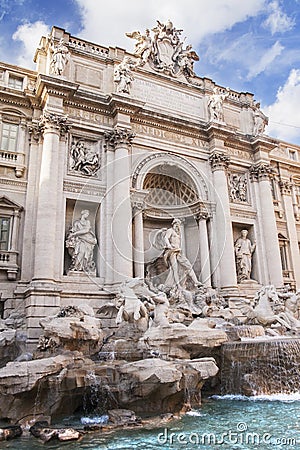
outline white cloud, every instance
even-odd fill
[[[22,49],[19,54],[16,64],[27,67],[34,68],[33,58],[35,51],[39,44],[41,37],[49,35],[50,29],[43,21],[37,21],[33,23],[25,23],[19,26],[16,31],[12,36],[13,40],[22,42]]]
[[[196,46],[204,36],[229,29],[236,23],[246,20],[248,17],[257,15],[264,7],[266,1],[262,0],[243,1],[239,0],[187,0],[153,0],[149,1],[133,0],[128,1],[118,0],[108,2],[103,0],[96,2],[92,0],[76,0],[82,11],[83,23],[83,29],[80,35],[84,38],[102,45],[120,46],[129,50],[133,48],[133,43],[125,36],[125,32],[130,32],[136,30],[142,31],[146,28],[153,28],[156,24],[156,19],[163,21],[170,19],[176,28],[184,28],[183,36],[187,36],[187,41]]]
[[[261,73],[265,71],[282,52],[284,48],[277,40],[274,45],[264,53],[260,58],[257,63],[253,64],[250,69],[247,76],[247,79],[250,80],[254,78]]]
[[[300,69],[292,69],[286,82],[283,87],[280,87],[277,93],[276,101],[271,105],[264,108],[264,112],[269,116],[268,134],[288,142],[291,142],[300,144],[300,110],[299,106],[300,102]]]
[[[270,2],[269,7],[270,13],[266,20],[263,22],[263,26],[271,31],[272,35],[276,33],[283,33],[290,30],[294,27],[295,23],[294,19],[290,17],[282,11],[279,4],[277,0]]]

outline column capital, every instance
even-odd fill
[[[112,149],[110,150],[114,150],[118,146],[123,145],[127,146],[130,145],[135,135],[134,133],[129,130],[125,128],[116,127],[111,131],[105,133],[104,136],[106,143],[106,147]]]
[[[292,191],[293,183],[287,180],[280,180],[279,183],[280,189],[282,194],[285,195],[292,195]]]
[[[224,153],[223,152],[215,151],[209,156],[209,160],[212,170],[212,171],[221,170],[226,170],[230,162],[230,157]]]
[[[62,136],[64,136],[69,130],[71,126],[70,122],[68,120],[67,116],[60,115],[44,111],[38,122],[38,128],[39,126],[41,132],[50,131],[55,131],[61,135]]]
[[[36,142],[39,142],[43,135],[43,128],[39,122],[40,121],[33,121],[28,125],[28,129],[29,137],[30,141],[33,140]]]
[[[198,222],[202,220],[204,221],[208,221],[207,220],[210,216],[209,212],[207,211],[201,211],[197,212],[194,216],[195,220]]]
[[[266,180],[270,178],[275,175],[275,169],[267,162],[258,162],[260,163],[253,164],[249,169],[251,180],[252,181],[259,181]]]

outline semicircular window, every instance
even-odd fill
[[[146,175],[142,189],[150,191],[145,198],[145,202],[150,205],[157,206],[172,206],[189,205],[193,204],[199,200],[194,183],[183,171],[176,171],[176,177],[173,172],[172,174],[171,165],[168,171],[165,166],[162,166],[164,170],[155,167],[155,173],[151,172]]]

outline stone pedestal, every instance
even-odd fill
[[[42,333],[42,329],[40,325],[40,320],[46,316],[54,315],[59,311],[60,305],[60,300],[61,288],[52,283],[38,282],[31,282],[31,285],[27,291],[25,291],[25,308],[27,323],[28,345],[35,346],[39,338]]]

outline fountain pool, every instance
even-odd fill
[[[95,450],[130,450],[187,449],[240,449],[244,450],[257,448],[264,449],[283,449],[300,447],[300,393],[290,395],[276,394],[271,396],[247,397],[229,395],[204,399],[201,409],[192,411],[180,419],[171,422],[159,428],[151,429],[122,430],[108,434],[93,433],[84,436],[80,442],[69,443],[64,445],[60,443],[48,443],[47,448],[58,450],[64,449]],[[38,442],[34,437],[23,437],[17,440],[3,443],[6,449],[25,450],[45,449],[45,445]],[[60,424],[64,426],[69,425],[82,427],[79,417],[70,417],[63,420]]]

